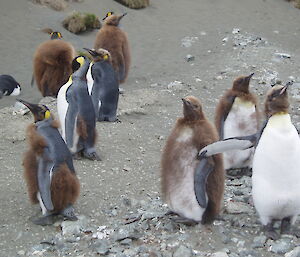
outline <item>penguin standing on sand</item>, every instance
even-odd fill
[[[254,204],[265,230],[266,237],[277,240],[280,236],[275,230],[273,225],[276,220],[281,220],[281,225],[280,230],[281,234],[293,234],[299,237],[300,235],[299,231],[291,229],[291,225],[295,222],[297,217],[300,213],[300,141],[299,136],[295,127],[292,123],[291,118],[288,112],[289,106],[287,91],[288,86],[275,85],[268,93],[265,103],[265,111],[268,118],[260,132],[249,136],[226,139],[208,146],[201,150],[200,156],[206,157],[231,149],[244,149],[249,147],[256,146],[253,160],[252,193]]]
[[[203,113],[201,105],[198,99],[192,96],[183,99],[183,111],[184,117],[178,119],[167,141],[163,151],[161,162],[161,173],[162,193],[164,199],[172,211],[181,216],[180,222],[185,221],[208,223],[212,222],[216,215],[220,212],[224,189],[224,173],[222,155],[217,155],[199,160],[197,157],[198,151],[207,145],[218,140],[217,132],[213,125],[207,120]]]
[[[130,64],[130,53],[128,41],[126,34],[118,27],[120,20],[127,14],[125,13],[119,16],[112,13],[114,12],[109,12],[104,19],[104,24],[98,32],[96,38],[94,45],[94,49],[98,49],[101,48],[105,49],[110,52],[112,59],[112,64],[114,68],[118,75],[120,83],[124,83],[127,78]]]
[[[21,89],[20,85],[12,76],[8,75],[0,75],[0,99],[4,96],[10,95],[15,96],[19,95],[21,91]]]
[[[32,221],[39,225],[47,225],[54,224],[54,215],[61,215],[70,220],[77,220],[74,211],[73,205],[78,197],[80,189],[80,185],[73,166],[72,156],[57,128],[58,124],[52,117],[48,108],[44,105],[38,105],[29,103],[22,100],[18,100],[30,109],[34,116],[34,124],[29,125],[27,129],[27,138],[29,145],[29,150],[25,153],[23,161],[24,171],[24,175],[27,185],[29,197],[32,203],[39,203],[42,210],[43,216]]]
[[[69,79],[69,80],[59,91],[57,99],[57,105],[58,113],[61,124],[61,134],[67,145],[75,158],[85,157],[92,160],[101,160],[95,150],[96,134],[96,116],[91,97],[88,92],[88,88],[86,79],[86,75],[90,64],[87,58],[82,56],[74,58],[72,66],[75,72],[73,74]]]
[[[33,63],[34,67],[34,79],[36,80],[37,86],[43,96],[56,96],[61,86],[67,82],[72,72],[72,61],[75,56],[75,50],[71,44],[62,40],[61,41],[62,36],[60,32],[51,32],[51,39],[39,45],[35,52],[34,57]],[[32,82],[33,85],[33,79]]]
[[[89,92],[92,98],[96,114],[98,121],[107,121],[112,122],[117,121],[117,111],[119,96],[119,82],[115,71],[112,66],[111,57],[109,52],[104,49],[100,49],[96,50],[84,48],[86,50],[92,55],[93,61],[91,65],[87,74],[87,77]]]
[[[232,137],[243,136],[256,133],[258,129],[259,115],[256,98],[249,90],[249,83],[253,73],[248,76],[243,76],[239,77],[234,80],[232,88],[228,90],[218,103],[215,116],[215,124],[220,135],[220,139],[224,139]],[[224,167],[227,171],[229,169],[246,168],[252,168],[253,149],[247,149],[245,150],[241,150],[229,151],[224,153]]]

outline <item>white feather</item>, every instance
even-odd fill
[[[13,91],[11,94],[12,96],[16,96],[20,94],[21,90],[20,86],[18,85]]]
[[[91,68],[93,64],[93,62],[91,62],[86,76],[88,88],[89,95],[91,95],[94,82],[94,80],[93,80],[91,72]]]
[[[245,136],[253,134],[257,132],[257,128],[256,111],[255,105],[251,102],[247,101],[243,101],[238,97],[236,97],[231,109],[225,121],[224,126],[224,139],[232,137]],[[227,169],[233,168],[252,167],[252,160],[254,149],[247,149],[245,150],[238,150],[228,151],[224,153],[224,168]]]
[[[300,213],[300,140],[297,131],[292,123],[289,114],[284,115],[275,115],[271,117],[261,137],[253,158],[253,171],[252,182],[253,186],[252,191],[254,204],[259,214],[262,224],[265,225],[273,219],[281,219],[285,217],[293,217],[293,222]]]

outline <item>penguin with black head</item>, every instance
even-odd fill
[[[259,133],[243,137],[231,138],[209,145],[200,151],[200,156],[208,156],[228,150],[237,149],[246,149],[250,147],[256,146],[253,159],[252,194],[255,207],[259,215],[261,222],[264,227],[266,236],[274,240],[278,239],[281,236],[276,231],[273,223],[277,220],[281,221],[280,234],[294,234],[299,237],[300,232],[290,227],[296,220],[300,212],[300,140],[297,130],[293,124],[289,112],[289,103],[287,91],[290,84],[285,85],[287,86],[276,85],[271,88],[268,93],[265,102],[265,113],[267,118]]]
[[[91,95],[95,110],[97,119],[99,121],[107,121],[112,122],[117,121],[117,111],[119,96],[119,81],[116,73],[112,66],[112,62],[110,53],[106,50],[101,48],[96,50],[83,48],[89,52],[93,59],[93,61],[90,66],[87,76],[88,86],[90,95]]]
[[[21,91],[21,87],[20,85],[12,76],[8,75],[0,75],[0,99],[4,96],[10,95],[15,96],[19,95]]]
[[[54,120],[47,106],[34,104],[22,100],[18,100],[30,109],[34,117],[34,123],[29,125],[27,129],[27,140],[29,145],[29,149],[25,154],[23,159],[24,175],[27,185],[29,197],[32,203],[39,203],[42,210],[43,217],[33,220],[34,223],[40,225],[49,225],[54,223],[54,216],[61,215],[70,220],[76,220],[77,218],[74,213],[74,204],[79,195],[80,186],[79,181],[76,175],[71,154],[60,134],[58,130],[58,122]]]
[[[84,157],[93,160],[100,160],[95,148],[97,134],[96,129],[96,116],[91,96],[89,95],[86,77],[90,62],[87,57],[79,56],[73,59],[72,65],[74,72],[70,77],[68,82],[58,91],[57,104],[58,113],[61,125],[61,134],[67,145],[75,158],[79,158]]]

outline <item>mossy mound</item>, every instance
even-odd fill
[[[101,28],[101,24],[99,19],[96,15],[88,13],[86,13],[74,12],[63,20],[62,24],[65,28],[71,32],[76,34],[89,30],[97,29]]]
[[[135,9],[139,9],[144,8],[148,6],[149,6],[149,1],[151,0],[114,0],[130,8]]]
[[[292,2],[293,3],[295,7],[300,9],[300,0],[287,0],[285,1]]]
[[[57,11],[61,11],[65,9],[67,6],[67,2],[66,4],[65,0],[32,0],[32,2],[36,4],[40,4],[48,7],[53,9]]]

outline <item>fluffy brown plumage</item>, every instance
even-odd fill
[[[227,117],[227,116],[230,111],[232,106],[232,101],[230,100],[234,97],[238,97],[242,100],[251,102],[255,105],[256,109],[256,117],[257,125],[259,122],[259,113],[257,109],[257,100],[255,96],[249,90],[249,86],[250,78],[249,80],[245,79],[247,77],[245,76],[240,76],[234,80],[232,88],[226,91],[226,92],[221,98],[216,108],[215,115],[215,125],[217,129],[217,130],[220,134],[221,126],[221,121],[224,116]]]
[[[197,156],[200,149],[218,140],[217,132],[215,128],[206,118],[203,112],[199,100],[192,96],[184,98],[184,110],[183,108],[184,117],[178,119],[167,141],[163,151],[161,162],[161,180],[162,194],[164,199],[168,204],[170,208],[174,211],[172,199],[176,198],[176,202],[182,205],[183,211],[176,211],[180,215],[184,216],[183,212],[187,210],[188,211],[198,204],[195,200],[195,195],[193,187],[193,181],[183,182],[194,178],[195,168],[199,162]],[[209,162],[215,166],[208,178],[206,190],[208,198],[208,205],[202,216],[197,221],[202,220],[202,223],[210,223],[220,211],[223,197],[224,187],[224,173],[222,155],[218,154],[210,158]],[[191,192],[186,192],[187,197],[181,197],[186,190]],[[191,219],[191,217],[185,217]]]
[[[265,113],[266,117],[269,117],[279,112],[284,112],[288,113],[289,109],[289,104],[288,95],[285,87],[281,85],[278,85],[274,86],[268,91],[267,96],[265,103]]]
[[[70,204],[74,204],[79,195],[80,187],[79,181],[75,174],[76,173],[71,172],[65,163],[62,163],[56,170],[52,178],[51,185],[51,197],[54,208],[54,212],[59,212],[61,211]],[[27,129],[27,138],[29,146],[29,150],[25,152],[23,161],[24,171],[24,176],[27,186],[29,198],[32,203],[38,203],[37,194],[39,190],[38,185],[37,175],[38,163],[38,157],[43,153],[44,149],[47,145],[45,139],[37,133],[36,129],[35,124],[30,124]],[[53,127],[57,128],[58,124],[55,120],[52,124]]]
[[[69,77],[72,73],[72,61],[75,56],[75,50],[71,44],[62,40],[58,39],[49,40],[39,45],[35,52],[34,57],[33,63],[34,67],[34,77],[36,81],[38,88],[43,96],[56,96],[61,86],[65,84],[68,81]]]
[[[128,40],[126,34],[118,27],[120,20],[124,15],[119,16],[115,15],[110,15],[104,19],[104,24],[100,30],[98,31],[94,45],[94,49],[104,48],[110,52],[112,59],[112,64],[114,68],[119,75],[119,79],[120,83],[124,83],[127,78],[130,64],[130,52]]]

